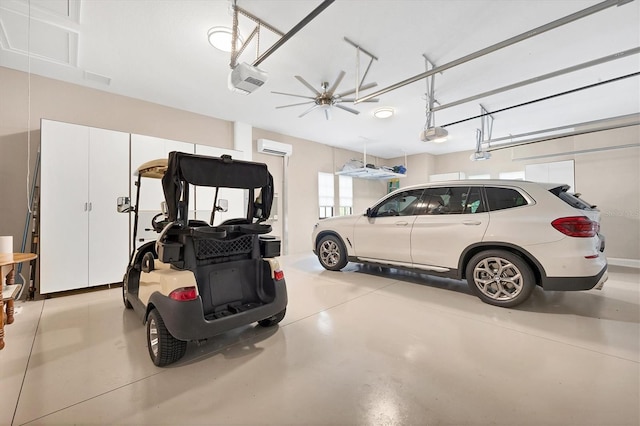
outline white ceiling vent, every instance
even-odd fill
[[[292,145],[269,140],[265,139],[257,139],[257,151],[261,153],[280,156],[290,156],[292,153]]]

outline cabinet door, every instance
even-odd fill
[[[127,196],[129,192],[129,134],[115,131],[93,128],[89,128],[89,192],[90,196],[89,221],[89,286],[121,282],[128,262],[129,252],[129,214],[117,213],[116,202],[118,197]]]
[[[139,213],[139,220],[136,239],[137,247],[148,241],[152,241],[157,238],[157,234],[151,227],[151,221],[154,216],[161,212],[160,208],[161,202],[165,200],[160,179],[145,179],[141,182],[140,201],[136,200],[136,177],[132,177],[131,190],[132,202],[138,205]],[[194,144],[147,136],[131,134],[131,171],[132,175],[144,162],[168,157],[168,152],[175,151],[194,153]],[[194,210],[194,200],[190,200],[190,211]]]
[[[214,225],[218,225],[224,221],[229,219],[246,217],[246,197],[249,192],[243,189],[227,188],[221,188],[218,193],[218,200],[227,200],[228,204],[228,212],[217,211],[215,215]],[[203,187],[198,187],[195,191],[195,214],[197,219],[209,222],[210,220],[215,192],[215,188]],[[243,152],[202,145],[196,145],[196,154],[209,156],[220,157],[225,154],[230,155],[235,159],[241,159]]]
[[[41,223],[40,244],[40,292],[44,294],[78,288],[87,287],[88,283],[88,164],[87,160],[88,154],[89,127],[46,120],[41,121],[41,178],[40,219]]]

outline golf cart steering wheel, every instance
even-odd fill
[[[166,218],[164,214],[165,213],[158,213],[152,218],[151,223],[153,230],[159,233],[161,232],[166,224]],[[160,220],[157,219],[161,217],[164,219]]]

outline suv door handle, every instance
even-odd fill
[[[408,224],[408,222],[406,221],[399,221],[394,223],[396,224],[394,225],[399,226],[407,226]]]
[[[471,220],[466,220],[462,222],[464,223],[462,224],[467,225],[479,225],[483,222],[479,221]]]

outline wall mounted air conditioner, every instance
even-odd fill
[[[292,145],[269,140],[265,139],[257,139],[257,151],[261,153],[279,156],[290,156],[292,153]]]

